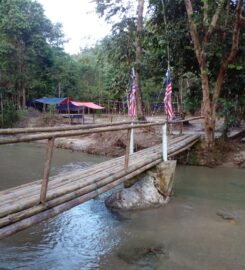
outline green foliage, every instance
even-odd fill
[[[0,115],[1,118],[0,123],[0,127],[3,128],[9,128],[13,127],[14,123],[16,123],[19,119],[19,113],[16,109],[16,108],[11,102],[5,101],[4,103],[3,110]]]
[[[224,137],[226,138],[230,128],[235,127],[235,128],[240,127],[242,119],[244,120],[244,111],[245,99],[243,96],[239,102],[237,99],[233,100],[231,99],[229,100],[222,98],[219,99],[219,108],[218,115],[223,118],[224,118],[223,129],[222,127],[223,132],[222,132]]]
[[[164,23],[162,1],[156,0],[149,0],[147,13],[144,19],[144,29],[141,37],[142,49],[141,63],[136,63],[135,43],[136,29],[136,21],[135,2],[131,1],[105,0],[94,0],[97,4],[97,12],[112,24],[112,32],[93,48],[84,49],[77,55],[72,56],[65,53],[62,47],[64,40],[61,24],[52,24],[44,14],[43,7],[35,0],[0,0],[0,88],[3,94],[3,98],[6,103],[3,114],[9,124],[18,117],[13,112],[18,108],[25,107],[24,100],[45,96],[69,96],[79,100],[99,102],[106,106],[108,100],[117,100],[126,102],[129,90],[129,74],[132,66],[140,67],[141,85],[144,103],[163,102],[164,88],[163,83],[168,62],[168,45],[170,49],[170,62],[174,96],[182,95],[186,111],[193,114],[201,110],[202,93],[198,63],[195,56],[187,23],[184,1],[180,0],[164,0],[166,17],[166,24]],[[227,128],[234,122],[233,115],[235,114],[237,119],[242,119],[244,112],[244,92],[245,78],[244,74],[245,66],[245,37],[244,28],[241,33],[241,45],[234,63],[230,64],[226,75],[218,110],[221,117],[229,116],[229,120],[226,124]],[[229,25],[225,25],[226,13],[222,11],[217,29],[214,33],[214,39],[203,49],[208,59],[206,72],[210,79],[212,88],[223,56],[227,54],[231,45],[232,23],[235,13],[235,5],[231,0]],[[203,21],[203,1],[193,1],[194,16],[201,38],[203,34],[202,28],[206,25]],[[211,18],[218,1],[208,1],[209,5],[207,23]],[[224,36],[224,24],[227,32]]]
[[[27,89],[31,93],[32,88],[39,85],[43,85],[42,78],[51,64],[50,59],[51,51],[57,44],[61,44],[63,36],[61,32],[60,25],[54,25],[45,17],[43,9],[41,5],[35,1],[27,0],[3,0],[0,4],[0,54],[1,58],[0,67],[1,73],[4,79],[1,80],[1,85],[12,92],[12,94],[16,95],[24,108],[25,104]]]
[[[186,91],[183,99],[185,111],[193,115],[197,112],[201,113],[200,112],[202,97],[201,86],[201,82],[200,79],[198,76],[191,72],[186,72],[183,77]]]

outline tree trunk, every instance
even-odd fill
[[[1,124],[2,128],[4,124],[4,110],[3,99],[3,95],[1,92]]]
[[[224,8],[225,1],[223,0],[219,3],[213,15],[210,23],[208,23],[208,1],[204,1],[203,6],[203,13],[204,11],[203,22],[205,35],[203,40],[200,40],[200,36],[198,32],[196,23],[193,18],[193,14],[194,14],[191,0],[184,0],[189,22],[191,35],[195,51],[196,56],[200,67],[202,84],[203,102],[202,112],[204,117],[205,136],[206,138],[207,147],[210,148],[214,146],[215,125],[217,105],[220,95],[222,87],[224,80],[225,73],[229,64],[233,62],[238,50],[240,31],[241,25],[245,23],[245,19],[242,15],[243,4],[243,0],[238,0],[236,10],[237,14],[236,19],[233,30],[232,37],[232,46],[227,58],[223,57],[221,60],[221,64],[219,72],[217,76],[213,93],[212,100],[210,94],[208,72],[206,63],[205,52],[205,47],[210,41],[211,36],[216,28],[217,24],[222,8]],[[227,24],[228,17],[227,19],[225,24]]]
[[[16,99],[17,107],[20,111],[21,109],[21,96],[19,90],[17,89]]]
[[[58,96],[60,99],[61,95],[61,84],[62,83],[58,82]]]
[[[136,43],[135,41],[136,51],[136,63],[135,78],[136,88],[137,86],[136,94],[137,114],[138,120],[145,120],[145,117],[143,109],[142,100],[142,93],[140,85],[140,79],[141,61],[142,49],[141,44],[141,40],[143,28],[143,16],[144,4],[144,0],[138,0],[137,15],[138,15],[137,24]]]
[[[208,148],[210,148],[214,146],[214,141],[215,121],[215,114],[213,114],[212,109],[210,98],[209,79],[206,71],[206,64],[204,59],[202,59],[201,63],[202,67],[201,68],[200,67],[201,71],[202,91],[203,95],[202,114],[204,117],[205,138]]]

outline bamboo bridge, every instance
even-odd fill
[[[8,135],[0,138],[0,144],[7,144],[36,141],[43,139],[47,139],[48,143],[43,175],[42,180],[38,180],[16,187],[0,191],[0,239],[7,237],[44,220],[53,217],[82,203],[98,196],[150,169],[168,158],[176,155],[186,150],[195,144],[199,139],[201,135],[180,135],[167,141],[166,130],[167,122],[140,122],[125,122],[121,123],[113,123],[109,125],[84,125],[65,127],[30,128],[20,129],[0,129],[0,135]],[[49,177],[49,173],[55,139],[59,137],[66,137],[105,132],[119,131],[121,130],[127,130],[127,142],[126,151],[124,156],[100,163],[84,169],[79,169],[59,175]],[[137,128],[151,127],[152,126],[162,126],[162,135],[163,141],[161,145],[157,145],[137,152],[133,152],[133,130]],[[183,124],[182,120],[177,123]],[[191,120],[195,120],[199,118],[192,119]]]

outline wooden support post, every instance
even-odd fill
[[[131,128],[130,139],[130,146],[129,153],[132,154],[133,154],[134,150],[134,130],[135,129]],[[133,127],[133,123],[131,123],[132,128]]]
[[[71,117],[70,113],[70,110],[69,99],[67,105],[68,110],[69,120],[70,126],[72,123]]]
[[[179,135],[182,135],[183,133],[183,122],[182,122],[178,125],[180,125]]]
[[[131,129],[128,129],[127,131],[126,146],[125,161],[125,170],[129,169],[128,168],[129,161],[130,147],[130,143],[131,135],[130,137],[131,133]]]
[[[48,183],[50,168],[52,158],[54,143],[55,139],[54,137],[50,139],[48,139],[48,143],[46,155],[46,159],[44,167],[44,171],[43,176],[41,189],[40,198],[40,202],[43,203],[45,202],[47,191]]]
[[[95,113],[93,113],[93,124],[95,124]]]
[[[167,124],[164,124],[162,127],[162,155],[163,161],[167,161],[167,155],[168,151],[167,146]]]
[[[83,105],[83,109],[82,122],[84,126],[85,123],[85,107]]]

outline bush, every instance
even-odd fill
[[[19,119],[19,113],[16,108],[12,103],[8,102],[6,102],[3,107],[3,110],[0,115],[1,118],[0,125],[1,128],[9,128],[13,127],[14,123],[16,123]]]

